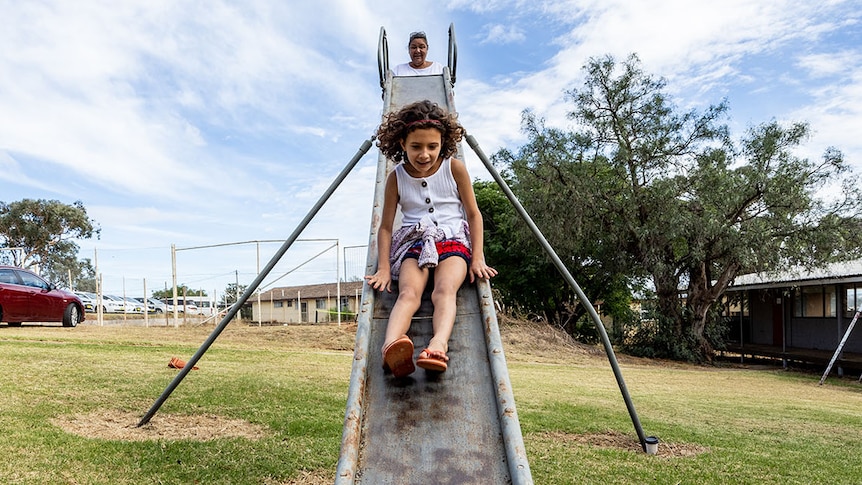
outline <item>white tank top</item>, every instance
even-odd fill
[[[415,69],[407,63],[396,65],[393,71],[393,76],[411,76],[434,75],[442,75],[444,66],[440,63],[432,60],[432,64],[428,67],[423,69]]]
[[[436,225],[444,230],[447,238],[451,238],[462,230],[462,222],[466,217],[451,169],[451,160],[446,158],[436,172],[428,177],[415,178],[406,173],[403,162],[395,167],[403,226],[412,226],[419,222],[422,218],[428,216]]]

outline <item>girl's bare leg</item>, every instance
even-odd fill
[[[429,350],[447,352],[449,340],[453,330],[456,313],[456,294],[466,277],[468,268],[465,260],[460,257],[452,256],[441,261],[435,269],[434,280],[434,287],[432,293],[432,300],[434,307],[434,312],[432,322],[434,335],[428,345]]]
[[[407,258],[402,263],[398,283],[399,295],[390,313],[384,341],[384,348],[390,343],[405,335],[409,329],[412,318],[420,306],[422,294],[429,278],[429,269],[419,269],[417,259]]]

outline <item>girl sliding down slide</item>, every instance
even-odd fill
[[[483,249],[483,219],[478,207],[470,178],[462,161],[451,158],[465,132],[454,115],[428,100],[407,105],[397,112],[388,114],[378,130],[378,145],[382,153],[396,162],[400,162],[386,180],[381,226],[378,233],[379,259],[377,273],[365,277],[370,286],[376,290],[391,291],[391,282],[397,279],[399,294],[390,314],[382,350],[384,365],[396,377],[404,377],[414,372],[416,365],[430,371],[442,372],[448,369],[448,343],[455,323],[457,291],[469,273],[471,284],[478,278],[491,278],[498,272],[486,264]],[[434,270],[432,337],[413,365],[414,346],[407,334],[413,316],[420,306],[422,293]],[[393,233],[393,225],[398,205],[403,215],[403,225]]]

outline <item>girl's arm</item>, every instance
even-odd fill
[[[382,212],[381,223],[377,233],[378,256],[378,264],[376,274],[365,276],[369,285],[376,290],[382,290],[391,291],[391,275],[390,254],[392,239],[393,226],[398,200],[397,178],[393,170],[388,176],[386,182],[384,196],[384,203]]]
[[[472,248],[472,256],[469,271],[471,284],[478,278],[490,278],[498,274],[496,270],[486,264],[484,255],[483,240],[483,219],[476,200],[474,190],[464,163],[454,158],[451,161],[452,173],[458,188],[460,199],[465,211],[470,230],[470,236]]]

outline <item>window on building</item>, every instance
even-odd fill
[[[743,291],[723,295],[722,308],[722,315],[726,317],[731,317],[748,316],[749,314],[748,299],[747,292]]]
[[[826,314],[824,315],[827,317],[837,317],[837,295],[836,286],[832,285],[824,286],[824,301]]]
[[[862,305],[862,285],[858,284],[853,285],[849,285],[846,289],[845,312],[845,317],[852,318],[855,314],[855,313],[861,309]]]
[[[287,307],[290,308],[294,307],[294,300],[287,300]]]
[[[794,297],[794,316],[799,317],[835,317],[837,314],[837,295],[835,285],[829,285],[827,286],[813,286],[797,288]]]
[[[284,302],[279,300],[280,301],[274,301],[273,303],[273,307],[276,308],[282,308]]]
[[[316,300],[316,308],[319,309],[325,309],[326,307],[326,302],[327,300],[323,298],[319,298],[317,299]]]
[[[823,317],[822,294],[819,287],[804,287],[796,290],[795,307],[795,316],[800,317]]]

